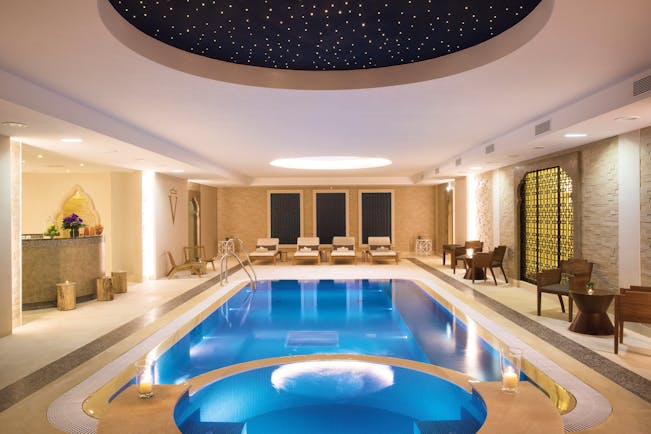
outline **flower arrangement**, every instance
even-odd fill
[[[60,233],[55,223],[53,223],[48,226],[43,235],[46,236],[50,236],[48,237],[53,238],[60,235]]]
[[[63,222],[62,227],[70,230],[70,238],[74,238],[78,237],[79,233],[79,228],[85,226],[82,220],[77,214],[73,213],[68,216],[63,218]]]

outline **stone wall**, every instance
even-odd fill
[[[592,275],[592,279],[595,283],[595,287],[614,290],[618,287],[618,246],[619,240],[618,233],[619,215],[617,162],[618,158],[618,138],[610,138],[584,147],[581,151],[581,190],[582,218],[581,243],[584,257],[595,264]]]
[[[354,237],[360,243],[358,197],[360,191],[369,191],[378,190],[394,192],[394,224],[395,230],[393,242],[399,252],[413,252],[415,248],[415,240],[417,236],[434,240],[435,233],[436,188],[432,186],[382,187],[338,186],[331,190],[329,186],[323,187],[293,187],[287,188],[255,187],[224,187],[217,190],[217,227],[218,239],[222,240],[228,237],[240,237],[247,246],[254,246],[257,238],[266,237],[268,233],[268,191],[303,192],[303,234],[310,237],[314,232],[313,195],[315,191],[348,191],[348,211],[349,235]]]
[[[495,246],[493,238],[493,179],[492,172],[486,172],[475,177],[476,184],[475,197],[477,212],[475,224],[477,229],[478,239],[484,241],[484,251],[492,250]]]
[[[518,214],[516,210],[517,202],[516,188],[513,168],[512,166],[498,170],[498,175],[499,185],[498,190],[500,205],[500,211],[499,244],[507,246],[507,252],[504,261],[504,268],[508,276],[514,277],[518,278],[519,274],[517,270],[517,255],[519,251],[517,232],[517,224],[516,217]]]
[[[651,127],[641,130],[640,152],[641,180],[640,202],[641,212],[640,217],[641,271],[641,284],[647,286],[651,286]]]

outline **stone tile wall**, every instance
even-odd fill
[[[641,284],[647,286],[651,286],[651,127],[641,130],[640,153],[641,179],[640,204],[641,208],[640,221],[641,225],[640,230],[641,258]]]
[[[516,233],[517,224],[516,219],[516,205],[517,201],[515,180],[513,166],[498,170],[499,187],[498,188],[500,200],[500,231],[499,229],[500,245],[507,245],[507,252],[504,261],[504,268],[508,276],[514,277],[518,278],[519,274],[517,267],[516,256],[519,249]]]
[[[289,188],[253,187],[224,187],[217,190],[217,229],[218,239],[222,240],[228,237],[239,237],[244,241],[247,247],[254,246],[257,238],[268,236],[267,191],[301,191],[303,195],[303,232],[307,237],[314,233],[313,200],[314,190],[330,190],[326,187],[293,187]],[[358,199],[359,191],[390,190],[394,191],[395,232],[393,242],[399,252],[412,252],[415,248],[415,240],[417,236],[433,239],[435,232],[436,190],[433,186],[395,187],[376,187],[337,186],[332,191],[348,191],[348,203],[349,235],[355,237],[359,244],[359,220]]]
[[[475,198],[476,202],[477,212],[476,220],[475,224],[477,229],[478,239],[484,242],[484,251],[492,250],[495,246],[493,238],[493,179],[492,172],[486,172],[475,177],[476,183]]]
[[[618,289],[618,248],[619,240],[618,233],[619,215],[617,162],[618,158],[618,140],[617,137],[597,142],[581,149],[581,193],[582,215],[581,242],[583,257],[595,264],[592,277],[596,288]]]

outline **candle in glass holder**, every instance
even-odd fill
[[[517,348],[508,348],[502,350],[500,356],[500,364],[502,376],[502,391],[514,393],[518,391],[520,372],[521,366],[522,350]]]
[[[136,387],[139,398],[149,398],[153,396],[153,365],[148,362],[139,362],[135,364],[136,370]]]
[[[508,367],[505,373],[503,373],[502,384],[504,389],[509,390],[513,390],[517,389],[518,383],[518,376],[514,371],[512,367]]]

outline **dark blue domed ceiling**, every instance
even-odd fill
[[[277,0],[109,0],[115,9],[136,28],[157,40],[191,53],[232,63],[290,70],[350,70],[374,68],[413,63],[446,55],[481,43],[503,32],[516,24],[534,10],[541,0],[388,0],[380,1],[358,0],[299,1]]]

